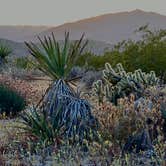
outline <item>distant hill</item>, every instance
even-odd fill
[[[27,50],[24,45],[22,41],[28,41],[32,40],[37,42],[36,37],[38,35],[42,37],[46,35],[50,35],[53,31],[57,40],[63,40],[65,31],[70,31],[71,40],[79,39],[82,33],[84,32],[86,37],[90,40],[87,50],[92,52],[96,54],[100,54],[107,50],[111,49],[114,44],[122,40],[131,39],[137,40],[141,37],[139,35],[134,33],[135,30],[144,25],[149,24],[149,27],[155,29],[166,29],[166,16],[151,12],[146,12],[138,9],[130,12],[123,12],[111,14],[107,14],[86,19],[70,23],[67,23],[57,27],[37,26],[0,26],[0,39],[7,39],[6,41],[13,49],[15,55],[19,56],[23,56],[28,54]]]
[[[44,26],[4,26],[0,25],[0,38],[11,40],[15,41],[20,42],[31,39],[34,36],[39,33],[48,29],[48,27]]]
[[[139,37],[134,34],[133,32],[138,28],[141,26],[148,24],[151,28],[162,29],[166,29],[166,16],[151,12],[145,12],[139,9],[129,12],[124,12],[112,14],[107,14],[91,18],[86,19],[71,23],[67,23],[63,25],[57,27],[51,28],[45,31],[40,33],[40,36],[48,35],[52,32],[56,33],[56,38],[59,39],[63,39],[65,30],[66,31],[70,31],[72,39],[78,39],[83,32],[85,32],[87,38],[94,40],[100,41],[104,41],[114,43],[112,44],[119,42],[119,41],[129,39],[129,38],[137,40]]]

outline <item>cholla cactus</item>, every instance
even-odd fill
[[[153,86],[159,83],[159,80],[156,76],[155,72],[154,71],[150,71],[152,72],[146,74],[144,71],[143,73],[141,69],[139,69],[135,71],[133,75],[135,75],[135,81],[136,81],[142,84],[146,87],[150,86],[148,85]]]
[[[102,102],[103,104],[104,96],[104,87],[102,81],[103,80],[99,80],[97,81],[93,84],[93,88],[94,92],[97,96],[98,98],[98,100],[99,106]]]
[[[108,63],[105,64],[105,70],[104,68],[103,73],[104,85],[101,80],[94,83],[94,90],[99,99],[102,95],[102,99],[105,97],[106,100],[109,101],[116,103],[118,98],[122,97],[127,96],[131,93],[133,93],[137,96],[135,97],[140,97],[144,91],[148,86],[153,86],[158,84],[159,83],[159,79],[156,76],[154,71],[152,71],[149,73],[142,72],[141,68],[137,70],[133,73],[129,72],[129,73],[126,72],[123,67],[121,63],[117,64],[115,69],[113,69],[111,65]],[[103,98],[103,94],[104,92],[104,96]]]

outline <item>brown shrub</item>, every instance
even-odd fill
[[[142,105],[141,104],[139,108],[135,109],[134,102],[135,101],[131,98],[123,98],[125,99],[120,99],[117,106],[115,106],[111,103],[105,103],[101,106],[95,111],[94,112],[99,121],[99,122],[101,126],[101,130],[102,135],[105,139],[109,140],[115,144],[122,145],[126,142],[129,136],[133,134],[139,133],[143,128],[148,127],[154,127],[152,126],[148,126],[147,123],[147,119],[151,119],[153,123],[153,125],[156,124],[159,119],[161,119],[161,115],[159,110],[157,106],[156,106],[151,110],[146,109],[146,106]],[[145,106],[145,109],[141,108]]]

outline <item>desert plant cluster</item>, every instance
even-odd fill
[[[106,51],[102,55],[98,56],[91,53],[85,53],[81,56],[78,58],[77,63],[78,65],[83,66],[97,70],[100,70],[104,68],[105,63],[109,63],[114,67],[119,63],[121,63],[124,67],[127,72],[133,72],[138,69],[140,69],[145,72],[149,73],[152,70],[154,70],[158,76],[164,78],[163,80],[165,80],[165,71],[166,65],[165,63],[166,59],[165,55],[166,47],[166,30],[151,30],[147,25],[143,26],[142,26],[134,32],[140,36],[142,36],[140,40],[137,41],[129,40],[122,41],[117,44],[113,47],[111,51]]]
[[[20,58],[10,62],[6,61],[2,61],[0,81],[0,165],[13,165],[17,166],[30,165],[38,166],[42,165],[51,166],[57,165],[72,166],[138,166],[145,165],[166,166],[166,87],[164,83],[166,77],[160,77],[159,72],[152,68],[129,68],[127,61],[123,59],[114,65],[110,60],[105,63],[100,71],[89,70],[92,66],[82,65],[82,70],[78,67],[88,41],[84,39],[84,33],[80,38],[74,42],[70,42],[69,37],[69,33],[65,33],[64,46],[60,46],[54,35],[38,38],[40,44],[29,42],[24,42],[32,58],[22,59]],[[160,31],[144,35],[144,42],[132,43],[132,51],[134,46],[138,46],[144,48],[150,47],[149,56],[153,53],[150,46],[152,39],[156,44],[164,44],[165,40],[160,40],[164,35],[163,31]],[[6,67],[10,68],[12,63],[15,68],[22,69],[27,73],[32,75],[24,77],[12,74],[14,72],[4,72]],[[130,44],[126,43],[126,47],[123,51],[113,50],[120,54],[125,52],[124,59],[127,55]],[[1,49],[0,54],[4,51],[6,55],[1,57],[6,59],[9,53],[7,46],[6,49]],[[160,63],[161,72],[165,73],[165,69]],[[144,28],[145,34],[149,32]],[[125,45],[121,43],[118,48]],[[42,82],[46,83],[40,88]],[[34,75],[32,70],[38,73]],[[165,49],[165,44],[161,46]],[[97,75],[93,75],[96,71]]]

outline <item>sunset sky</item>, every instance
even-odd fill
[[[166,0],[0,0],[0,25],[54,25],[54,26],[62,24],[66,22],[70,22],[85,18],[99,15],[108,13],[112,13],[124,11],[129,11],[137,9],[156,12],[161,14],[166,15]]]

